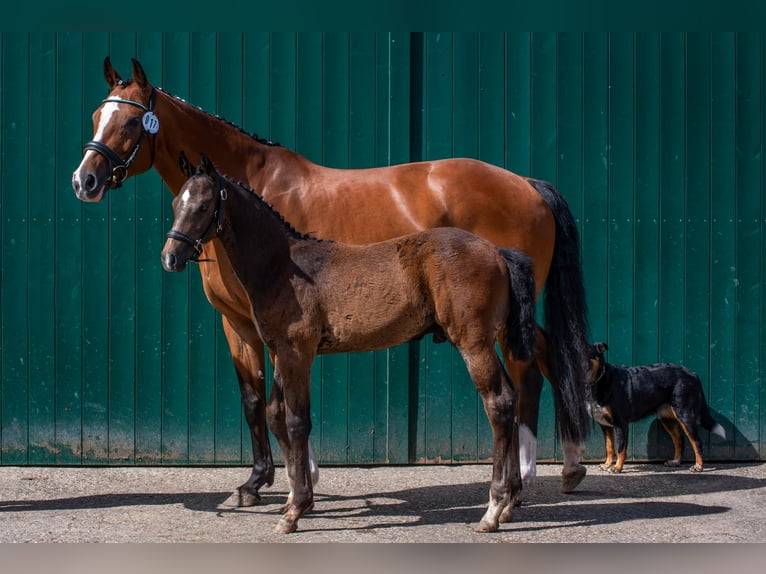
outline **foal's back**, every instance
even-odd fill
[[[306,280],[295,286],[295,293],[303,308],[306,324],[323,325],[319,353],[330,353],[372,350],[401,344],[443,327],[449,339],[456,344],[470,335],[485,344],[495,339],[498,329],[508,311],[508,269],[497,248],[487,241],[457,228],[436,228],[387,241],[361,246],[324,242],[307,242],[293,247],[292,261],[306,271]],[[459,319],[465,315],[479,320],[467,325]]]

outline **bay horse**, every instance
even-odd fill
[[[316,239],[298,232],[256,193],[220,174],[204,154],[195,172],[182,152],[178,161],[189,178],[173,201],[174,221],[160,257],[166,271],[182,271],[189,260],[203,254],[203,245],[217,241],[249,298],[254,324],[274,361],[274,380],[267,410],[269,426],[282,448],[292,489],[276,532],[295,532],[299,518],[314,506],[308,447],[310,429],[310,371],[316,355],[378,350],[401,344],[432,334],[438,340],[448,340],[457,348],[482,399],[493,434],[493,463],[489,505],[476,530],[483,533],[497,530],[500,520],[510,521],[513,502],[521,487],[518,459],[516,391],[495,350],[495,340],[501,340],[517,361],[531,361],[535,348],[535,287],[531,260],[519,251],[501,248],[467,231],[451,227],[433,228],[385,241],[360,246]]]
[[[77,198],[96,203],[131,176],[155,168],[173,195],[178,194],[185,179],[176,166],[179,152],[185,149],[191,158],[203,148],[219,169],[249,186],[282,213],[297,229],[314,233],[318,237],[356,244],[371,243],[438,226],[461,227],[500,246],[520,249],[533,259],[537,294],[545,287],[545,331],[538,330],[537,362],[516,362],[506,348],[502,349],[511,378],[519,388],[521,478],[530,483],[536,474],[536,437],[542,380],[541,369],[553,386],[557,423],[563,446],[562,492],[571,492],[586,474],[580,460],[589,426],[584,397],[588,362],[588,338],[578,230],[564,197],[551,185],[474,159],[443,159],[367,169],[333,169],[320,166],[292,151],[249,134],[228,121],[208,113],[150,84],[139,61],[132,59],[132,79],[124,81],[106,57],[102,69],[110,92],[93,113],[94,138],[85,144],[82,159],[71,180]],[[203,287],[210,303],[219,311],[236,370],[252,445],[253,465],[250,477],[226,502],[244,507],[259,503],[259,487],[273,482],[273,461],[266,428],[263,343],[251,319],[246,295],[236,279],[225,255],[214,242],[206,248],[215,261],[200,269]]]

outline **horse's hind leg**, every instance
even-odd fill
[[[497,530],[502,516],[505,523],[511,519],[510,511],[515,493],[521,488],[518,460],[518,441],[516,437],[518,430],[518,422],[516,410],[517,393],[492,347],[489,352],[485,351],[480,354],[464,354],[469,373],[481,396],[493,433],[493,467],[488,508],[475,530],[479,532],[491,532]]]
[[[272,485],[274,478],[274,466],[270,444],[266,428],[265,409],[265,400],[264,359],[263,346],[251,322],[235,322],[224,315],[222,319],[225,334],[230,347],[238,380],[245,417],[250,431],[253,459],[252,471],[248,480],[243,484],[225,501],[226,505],[244,507],[257,505],[261,500],[258,490],[265,484]]]

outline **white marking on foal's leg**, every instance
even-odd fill
[[[520,471],[522,480],[525,487],[530,487],[534,485],[536,474],[536,451],[537,441],[535,436],[529,428],[523,424],[519,424],[519,443]]]
[[[497,530],[499,525],[499,518],[502,512],[508,503],[507,499],[496,501],[494,500],[490,489],[488,509],[475,529],[476,532],[493,532]]]
[[[319,469],[316,463],[314,453],[310,443],[309,442],[308,447],[309,466],[312,483],[312,485],[316,485],[319,480]],[[286,506],[288,506],[292,503],[294,486],[293,480],[289,473],[287,465],[285,465],[285,469],[286,475],[290,489],[287,499]]]

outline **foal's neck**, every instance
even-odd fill
[[[252,191],[232,182],[226,182],[228,198],[223,202],[224,216],[220,238],[238,278],[250,294],[256,297],[265,296],[268,289],[278,289],[281,283],[294,267],[291,258],[291,246],[307,241],[313,241],[295,230],[269,205]]]

